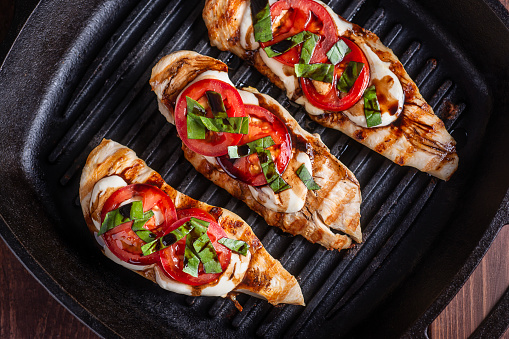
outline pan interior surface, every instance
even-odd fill
[[[0,203],[3,220],[2,235],[45,286],[74,313],[104,337],[164,336],[265,337],[311,337],[328,333],[353,336],[395,336],[422,329],[413,327],[433,303],[444,287],[448,286],[490,226],[497,230],[507,219],[493,221],[509,186],[509,178],[502,173],[509,164],[501,146],[509,142],[502,128],[509,121],[502,113],[508,110],[508,84],[501,81],[508,74],[509,36],[505,25],[490,18],[497,18],[484,2],[467,2],[445,24],[436,1],[422,5],[410,0],[363,0],[329,1],[329,5],[340,15],[374,32],[399,58],[425,98],[458,142],[459,168],[450,181],[444,182],[410,168],[400,167],[339,132],[319,126],[264,77],[234,55],[211,48],[201,16],[203,1],[181,0],[129,1],[95,1],[57,12],[60,1],[41,2],[22,33],[27,39],[17,41],[3,66],[1,78],[10,79],[0,91],[5,108],[20,113],[21,123],[5,112],[2,116],[3,174],[15,179],[4,185],[9,197]],[[231,79],[237,87],[251,86],[279,100],[305,129],[319,134],[334,155],[355,173],[362,187],[361,219],[364,242],[345,252],[328,251],[299,237],[291,237],[268,225],[246,206],[206,180],[185,159],[175,129],[160,113],[148,82],[153,65],[165,54],[186,48],[227,62]],[[85,225],[78,199],[79,178],[88,154],[105,137],[129,146],[173,187],[196,199],[232,210],[246,220],[267,249],[300,282],[307,307],[287,305],[275,307],[262,300],[242,294],[236,298],[245,309],[240,313],[231,301],[220,298],[182,296],[167,291],[104,257]],[[57,13],[42,37],[34,38],[32,34],[53,13]],[[25,66],[16,59],[24,51],[37,61]],[[20,85],[11,77],[27,73],[31,80]],[[486,39],[479,33],[490,28],[500,40]],[[31,91],[34,95],[23,103],[18,95]],[[440,6],[454,8],[453,1],[443,0]],[[75,32],[61,38],[59,31]],[[482,57],[489,50],[492,58]],[[441,310],[434,305],[435,316]]]

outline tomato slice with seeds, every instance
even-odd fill
[[[325,8],[320,4],[314,1],[308,0],[280,0],[271,5],[270,9],[273,26],[273,40],[261,44],[262,48],[272,45],[303,31],[308,31],[319,35],[320,39],[316,46],[312,57],[309,63],[323,63],[327,61],[326,54],[339,38],[333,19]],[[299,45],[284,53],[273,58],[281,63],[292,66],[300,60],[301,46]]]
[[[305,78],[300,78],[301,87],[305,96],[313,106],[326,110],[333,111],[340,111],[348,109],[356,103],[362,96],[369,83],[370,75],[369,63],[361,49],[355,43],[348,39],[341,37],[342,40],[347,44],[351,51],[345,57],[342,61],[335,66],[333,82],[329,91],[325,93],[320,93],[316,90],[312,80]],[[350,61],[361,62],[364,66],[353,86],[348,93],[343,93],[337,89],[337,84],[343,72]]]
[[[141,200],[143,204],[143,211],[146,212],[152,210],[156,215],[147,221],[143,228],[151,230],[158,237],[163,235],[168,227],[177,219],[177,215],[174,204],[170,197],[164,192],[158,188],[147,184],[133,184],[121,188],[116,191],[106,200],[101,213],[101,222],[103,222],[107,213],[114,210],[131,201],[136,200]],[[108,231],[102,235],[106,245],[114,255],[123,261],[137,265],[147,265],[155,263],[159,261],[159,256],[155,253],[144,257],[140,248],[146,243],[137,236],[135,232],[131,229],[133,222],[131,221],[118,226]]]
[[[196,82],[185,89],[180,95],[175,107],[175,124],[179,136],[186,146],[195,152],[207,156],[219,156],[227,153],[227,146],[236,145],[242,137],[242,134],[216,132],[206,131],[206,139],[188,139],[187,134],[187,105],[186,96],[199,102],[207,111],[207,117],[214,117],[209,107],[205,96],[206,91],[214,91],[221,94],[228,117],[241,117],[246,116],[243,103],[239,93],[234,87],[227,83],[217,79],[204,79]]]
[[[243,145],[247,143],[270,135],[276,144],[269,148],[279,173],[283,173],[291,157],[292,147],[291,138],[284,123],[267,109],[256,105],[245,105],[245,108],[250,118],[249,127],[249,134],[243,136],[238,145]],[[253,186],[258,186],[267,184],[266,179],[261,169],[257,153],[237,159],[231,159],[226,155],[216,158],[223,169],[232,177]]]
[[[198,271],[198,277],[194,277],[183,271],[184,265],[184,256],[186,241],[186,236],[174,244],[158,252],[160,257],[161,265],[168,276],[180,282],[190,285],[196,286],[206,284],[218,279],[222,273],[205,273],[201,262]],[[196,214],[187,216],[174,222],[167,230],[165,234],[169,233],[182,225],[193,217],[210,222],[207,233],[213,246],[216,251],[223,273],[228,266],[231,258],[231,250],[216,241],[227,236],[221,226],[214,221],[201,217],[201,212]],[[187,210],[187,213],[192,212]]]

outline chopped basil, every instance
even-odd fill
[[[239,240],[232,239],[225,237],[224,237],[220,239],[219,238],[218,242],[231,250],[244,256],[246,257],[249,246],[246,242]]]
[[[262,170],[267,182],[271,188],[275,193],[279,193],[292,187],[287,183],[286,183],[279,173],[275,164],[272,158],[270,151],[266,149],[258,149],[257,152],[260,163]]]
[[[133,224],[131,228],[142,240],[146,242],[150,242],[154,240],[156,236],[153,232],[143,227],[150,218],[154,216],[154,212],[150,210],[145,213],[142,214],[142,218],[136,219],[132,219],[134,220]]]
[[[185,248],[184,255],[184,266],[182,271],[194,277],[198,277],[198,272],[199,268],[200,260],[196,253],[194,252],[192,244],[195,240],[191,233],[187,235]]]
[[[132,227],[133,231],[144,241],[152,241],[155,237],[151,231],[144,228],[145,223],[155,214],[151,211],[143,212],[143,208],[142,201],[134,201],[107,213],[99,231],[98,235],[101,235],[118,226],[127,222],[134,221]]]
[[[198,277],[198,267],[200,262],[202,262],[205,273],[221,273],[222,269],[216,252],[207,234],[207,228],[210,223],[196,218],[191,218],[190,223],[195,227],[187,234],[184,265],[183,271],[193,276]],[[196,264],[196,257],[198,261]]]
[[[318,35],[311,33],[306,31],[308,38],[306,38],[302,46],[300,59],[299,62],[301,64],[309,64],[310,61],[316,46],[320,38]]]
[[[270,6],[268,2],[267,2],[266,6],[261,10],[254,15],[253,22],[254,33],[255,41],[261,42],[265,42],[269,41],[273,39],[272,30],[272,24],[271,19]]]
[[[206,116],[206,111],[204,107],[195,100],[191,99],[190,97],[186,96],[187,110],[188,114],[190,112],[196,115],[201,116]]]
[[[337,87],[341,92],[348,93],[353,86],[355,82],[359,76],[364,66],[364,63],[352,61],[350,61],[343,72],[338,82]]]
[[[311,32],[303,31],[295,35],[287,38],[277,43],[270,46],[264,48],[265,52],[266,52],[267,56],[271,58],[282,54],[286,52],[304,42],[314,36],[317,40],[319,37]],[[314,45],[313,48],[314,50]]]
[[[258,149],[265,149],[274,145],[275,143],[271,136],[267,136],[262,138],[249,142],[243,145],[231,146],[228,147],[228,154],[230,159],[234,159],[250,155],[256,153]]]
[[[167,234],[142,246],[141,249],[144,256],[154,253],[170,246],[185,237],[194,227],[190,222],[186,222],[178,228]]]
[[[345,42],[341,39],[338,42],[332,46],[330,50],[326,54],[330,62],[334,65],[336,65],[344,59],[344,58],[351,50]]]
[[[280,176],[278,176],[275,180],[270,183],[269,186],[276,194],[284,191],[288,189],[291,189],[291,186]]]
[[[248,133],[249,125],[249,117],[239,117],[217,118],[208,118],[189,112],[187,114],[187,137],[190,139],[205,139],[206,133],[207,130],[215,132],[235,133],[246,134]]]
[[[334,74],[334,65],[330,64],[295,64],[294,66],[295,72],[297,77],[301,77],[308,78],[313,80],[325,82],[332,83]]]
[[[214,117],[219,118],[228,118],[222,97],[220,93],[213,91],[206,91],[206,95],[211,109],[214,116]]]
[[[309,190],[317,190],[321,188],[313,179],[313,178],[304,163],[297,169],[296,173],[301,180],[304,184]]]
[[[364,93],[364,111],[366,118],[367,127],[373,127],[381,124],[382,122],[380,109],[379,104],[376,93],[376,89],[374,85],[367,88]]]

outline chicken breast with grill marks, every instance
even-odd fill
[[[352,107],[344,111],[336,112],[320,109],[312,105],[304,95],[293,67],[288,66],[269,58],[254,38],[253,21],[249,0],[207,0],[203,12],[203,18],[207,27],[211,44],[224,51],[230,51],[253,64],[257,70],[269,78],[275,85],[284,90],[290,99],[304,106],[310,118],[324,126],[339,130],[366,146],[379,153],[401,166],[410,166],[447,181],[457,169],[459,160],[456,150],[456,143],[446,129],[443,122],[435,115],[432,108],[428,105],[394,53],[381,43],[380,39],[373,33],[345,20],[332,11],[328,6],[319,1],[315,1],[323,6],[331,15],[339,35],[348,38],[359,46],[367,58],[370,68],[370,86],[377,83],[377,96],[379,91],[385,94],[391,92],[399,103],[398,114],[385,114],[382,107],[382,124],[376,127],[367,128],[364,113],[364,104],[362,98]],[[315,82],[317,92],[323,90],[323,83]],[[222,21],[223,17],[234,18],[233,20]]]
[[[254,211],[261,215],[269,225],[275,226],[293,235],[301,235],[313,243],[318,243],[329,249],[342,249],[350,247],[352,241],[361,242],[360,215],[361,194],[358,182],[352,172],[331,154],[318,135],[313,135],[302,129],[292,116],[275,100],[250,88],[239,90],[244,103],[256,104],[270,111],[285,124],[292,139],[292,156],[286,170],[282,174],[283,179],[291,185],[291,189],[276,194],[267,186],[254,187],[233,178],[226,173],[214,158],[203,156],[191,150],[183,144],[184,155],[200,173],[237,198],[243,201]],[[193,81],[209,77],[214,77],[224,81],[228,81],[226,66],[218,60],[189,51],[179,51],[162,58],[154,68],[150,82],[159,102],[161,112],[169,122],[173,122],[174,107],[180,92]],[[307,164],[315,182],[322,188],[312,191],[307,189],[294,171],[302,164]],[[189,80],[178,83],[186,77],[182,74],[189,74]],[[208,66],[206,60],[210,62]]]
[[[89,155],[81,176],[79,193],[82,210],[88,227],[103,248],[103,252],[114,261],[157,283],[163,288],[178,293],[195,296],[231,296],[233,300],[237,292],[247,293],[266,300],[274,305],[282,303],[304,305],[304,299],[296,278],[283,268],[280,262],[273,258],[265,249],[250,227],[237,215],[223,208],[211,206],[191,198],[168,185],[159,174],[147,166],[145,162],[137,157],[134,151],[120,144],[110,140],[103,140]],[[218,279],[204,285],[192,286],[176,281],[164,273],[162,266],[155,264],[147,266],[137,266],[124,262],[114,256],[98,234],[101,218],[101,212],[106,201],[118,188],[129,184],[147,184],[159,188],[169,196],[177,209],[199,208],[213,216],[229,238],[245,241],[250,246],[247,255],[241,256],[232,252],[232,258],[228,267]]]

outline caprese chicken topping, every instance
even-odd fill
[[[356,112],[360,109],[353,106],[363,105],[365,121],[360,123],[368,128],[383,125],[382,113],[394,116],[399,112],[382,112],[379,104],[375,85],[369,86],[372,74],[378,75],[378,67],[383,64],[369,52],[369,62],[363,49],[351,40],[341,35],[335,20],[325,6],[318,1],[308,0],[279,0],[259,10],[259,1],[252,1],[252,13],[259,13],[254,15],[253,22],[255,40],[260,43],[262,58],[268,57],[284,65],[293,67],[295,75],[298,79],[304,96],[311,105],[320,110],[335,112],[351,110]],[[349,117],[358,113],[347,112]],[[377,70],[370,70],[374,65]]]
[[[215,160],[228,175],[251,186],[259,186],[268,185],[276,194],[292,188],[282,177],[292,156],[292,144],[290,135],[284,123],[268,110],[258,105],[250,104],[244,104],[238,91],[230,84],[215,78],[203,78],[194,82],[184,89],[177,99],[175,111],[175,122],[178,133],[185,145],[193,151],[207,157],[215,157]]]
[[[170,278],[185,284],[194,286],[206,284],[217,280],[229,265],[232,251],[243,256],[248,255],[249,245],[244,241],[228,238],[226,233],[211,215],[206,212],[196,208],[187,209],[176,211],[173,202],[169,196],[161,190],[153,186],[144,184],[133,184],[122,187],[114,192],[105,202],[101,215],[101,226],[98,235],[103,237],[105,245],[117,258],[132,265],[145,265],[158,264]]]

